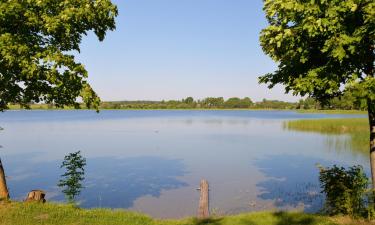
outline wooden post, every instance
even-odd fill
[[[200,192],[200,196],[198,212],[198,218],[200,219],[204,219],[209,217],[209,186],[208,181],[203,179],[200,183],[200,189],[199,187]]]

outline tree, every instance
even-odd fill
[[[354,105],[356,100],[354,96],[352,96],[350,92],[347,91],[343,96],[332,98],[334,99],[330,100],[329,105],[330,108],[339,109],[344,109],[349,110],[354,109],[355,105]]]
[[[241,99],[237,97],[231,97],[233,98],[229,98],[226,102],[225,100],[224,105],[227,108],[248,108],[253,104],[250,98],[246,97],[243,99]]]
[[[250,98],[248,97],[246,97],[241,100],[243,105],[245,105],[243,106],[247,108],[253,105],[254,104]]]
[[[5,174],[4,169],[0,158],[0,201],[9,199],[9,192],[7,186]]]
[[[115,18],[118,14],[117,7],[108,0],[26,0],[15,0],[11,1],[0,0],[0,111],[7,109],[9,103],[16,103],[26,108],[30,102],[40,102],[51,103],[58,107],[66,105],[79,107],[79,100],[83,101],[87,107],[93,107],[97,109],[100,99],[87,82],[87,72],[82,64],[75,61],[74,52],[80,52],[79,46],[83,36],[92,30],[101,42],[105,38],[106,31],[115,29]],[[0,195],[0,199],[6,197]],[[2,183],[1,187],[6,185]]]
[[[9,193],[6,182],[6,179],[3,166],[0,158],[0,201],[9,199]],[[0,127],[0,131],[4,129]],[[1,149],[1,145],[0,147]]]
[[[370,157],[373,186],[375,190],[375,88],[374,68],[375,16],[375,2],[371,0],[308,0],[304,1],[296,0],[264,0],[264,8],[269,26],[261,31],[260,41],[263,51],[278,63],[278,70],[260,77],[260,83],[268,83],[270,88],[277,84],[283,84],[287,92],[303,96],[308,95],[324,103],[334,97],[342,95],[346,91],[350,90],[356,97],[367,100],[370,129]]]
[[[224,107],[229,108],[239,108],[239,107],[241,103],[241,99],[237,97],[232,97],[228,99],[224,102]]]
[[[202,102],[201,102],[204,107],[211,108],[217,108],[221,107],[224,103],[224,98],[222,97],[208,97],[204,99],[203,98]]]
[[[23,1],[19,0],[11,1],[2,0],[0,6],[0,106],[0,110],[6,109],[9,103],[16,103],[26,107],[31,102],[40,102],[53,103],[60,108],[65,105],[80,106],[77,102],[78,96],[89,107],[98,107],[99,98],[87,82],[87,72],[82,64],[75,61],[73,51],[80,52],[80,45],[83,35],[92,30],[101,42],[104,38],[107,30],[115,30],[115,18],[117,14],[117,8],[108,0],[47,0],[39,1],[35,0]]]
[[[182,101],[185,103],[188,104],[193,104],[194,102],[194,98],[192,97],[188,97]]]
[[[65,195],[69,203],[75,202],[75,197],[79,195],[83,187],[82,182],[84,179],[84,172],[85,172],[84,168],[86,165],[86,159],[82,156],[80,151],[76,152],[70,153],[64,157],[64,160],[60,168],[65,168],[66,172],[61,176],[63,178],[59,181],[58,186],[64,188],[62,191]]]
[[[302,109],[317,109],[319,108],[319,104],[314,98],[308,97],[305,99],[301,99],[298,104],[297,107],[297,108]]]

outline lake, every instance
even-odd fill
[[[63,201],[64,197],[56,185],[63,171],[59,167],[66,154],[80,150],[87,160],[85,187],[78,199],[81,206],[89,208],[98,207],[121,208],[143,212],[159,218],[176,218],[196,215],[199,196],[197,189],[202,178],[208,179],[210,186],[210,205],[212,213],[221,214],[229,214],[247,211],[282,209],[300,209],[309,212],[314,212],[322,206],[323,198],[319,191],[317,162],[325,167],[335,164],[347,166],[361,164],[367,169],[369,165],[367,154],[359,154],[352,145],[345,145],[349,136],[343,135],[329,135],[296,131],[285,129],[284,123],[290,120],[328,118],[351,118],[366,117],[366,115],[303,114],[292,111],[268,111],[224,110],[220,111],[176,110],[148,110],[141,111],[104,110],[98,114],[93,111],[82,110],[57,111],[8,111],[0,114],[0,127],[5,129],[0,131],[1,157],[6,171],[11,198],[22,200],[30,190],[37,189],[46,190],[48,201]]]

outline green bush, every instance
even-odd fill
[[[365,195],[369,182],[367,177],[363,170],[362,166],[353,166],[346,169],[343,167],[339,167],[335,165],[331,168],[326,168],[320,167],[320,174],[319,179],[322,190],[326,197],[325,207],[324,208],[325,212],[331,215],[336,215],[340,214],[343,215],[358,216],[362,215],[366,212]]]

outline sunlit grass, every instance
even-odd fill
[[[339,119],[308,119],[288,121],[284,123],[284,127],[289,130],[293,130],[309,132],[316,132],[326,134],[359,134],[369,135],[369,130],[368,119],[364,118],[341,118]]]
[[[248,213],[230,216],[216,217],[205,220],[199,220],[191,218],[177,220],[158,220],[142,214],[121,210],[99,209],[93,209],[89,210],[76,208],[69,205],[56,204],[50,203],[45,204],[29,203],[14,203],[0,204],[0,225],[30,225],[34,224],[57,225],[201,225],[205,224],[218,225],[336,225],[340,224],[345,225],[350,225],[359,224],[358,221],[354,221],[350,219],[334,218],[297,212],[266,212]],[[368,225],[372,223],[363,222],[359,223],[365,225]]]
[[[306,110],[302,109],[298,109],[297,112],[302,113],[316,113],[333,114],[367,114],[367,111],[359,110],[338,110],[340,109],[324,110],[308,109]]]
[[[349,139],[345,142],[341,139],[335,139],[334,137],[330,137],[328,143],[334,147],[339,148],[343,148],[344,146],[349,144],[351,149],[355,152],[359,152],[362,154],[368,154],[369,148],[369,126],[367,118],[341,118],[339,119],[309,119],[286,121],[284,124],[284,129],[294,131],[318,133],[326,135],[348,135]]]

